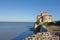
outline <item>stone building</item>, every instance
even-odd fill
[[[46,12],[42,12],[44,13],[40,13],[42,14],[37,16],[37,21],[42,22],[52,22],[52,15],[48,15],[48,13]]]

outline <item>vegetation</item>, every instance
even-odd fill
[[[57,30],[55,27],[50,26],[46,27],[50,30],[54,31]]]
[[[43,25],[48,26],[49,23],[48,22],[44,22]]]
[[[57,29],[49,25],[55,25],[60,26],[60,21],[56,21],[54,22],[44,22],[43,25],[45,25],[49,30],[53,30],[53,31],[57,30]],[[39,25],[35,30],[35,34],[36,33],[40,31],[40,28],[41,26],[39,21],[37,21],[36,24]]]
[[[55,25],[60,26],[60,21],[57,21],[53,22],[44,22],[43,24],[47,26],[51,25]]]
[[[56,21],[55,24],[55,25],[60,26],[60,21]]]

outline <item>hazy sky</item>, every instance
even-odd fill
[[[60,18],[60,0],[0,0],[0,21],[14,21],[27,22],[25,21],[29,22],[33,22],[36,21],[36,18],[38,14],[41,14],[41,12],[45,11],[49,13],[51,15],[53,15],[53,20],[59,20]]]

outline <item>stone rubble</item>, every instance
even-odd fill
[[[59,40],[59,36],[57,36],[49,32],[40,32],[36,34],[34,34],[30,37],[26,37],[25,40]]]

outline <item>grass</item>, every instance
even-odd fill
[[[46,28],[48,28],[48,29],[53,31],[57,30],[57,29],[51,26],[50,26]]]

